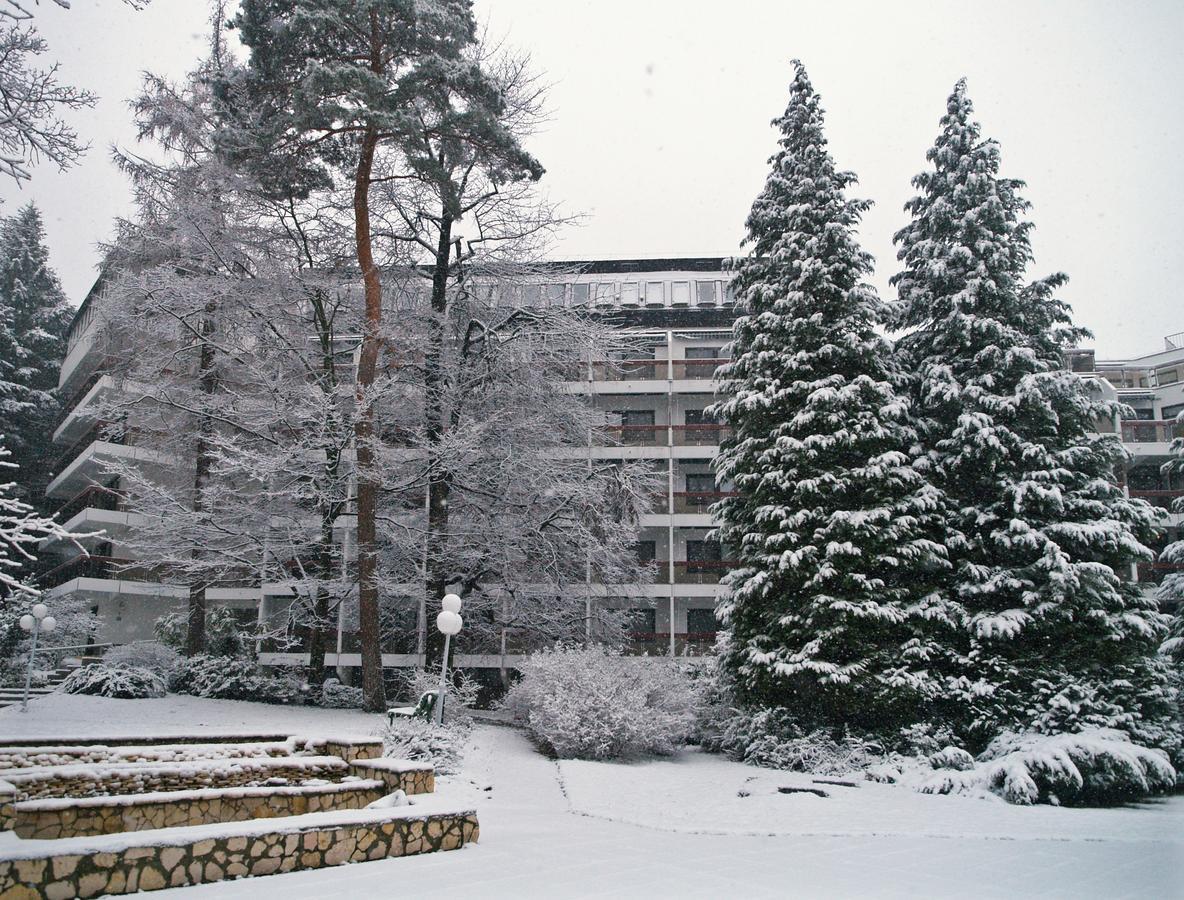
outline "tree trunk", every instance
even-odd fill
[[[309,663],[308,682],[310,686],[319,687],[323,685],[325,677],[325,667],[326,647],[332,630],[330,624],[329,592],[325,582],[332,576],[332,520],[327,513],[322,519],[321,535],[317,556],[317,570],[318,580],[314,603],[312,625],[309,636]]]
[[[441,216],[442,221],[433,268],[430,328],[424,363],[425,379],[425,431],[428,460],[428,511],[426,560],[427,636],[424,662],[429,669],[450,661],[443,660],[444,639],[434,626],[434,613],[448,586],[446,551],[449,511],[450,477],[439,450],[444,431],[444,360],[444,317],[447,311],[447,293],[451,244],[451,222],[445,210]]]
[[[366,711],[382,712],[386,706],[381,657],[377,567],[376,521],[378,487],[374,470],[373,437],[373,399],[370,393],[375,380],[382,313],[382,291],[380,277],[373,259],[369,217],[368,193],[377,140],[376,130],[371,125],[364,134],[359,162],[355,177],[354,202],[356,253],[364,284],[365,318],[356,383],[356,394],[359,410],[355,425],[357,472],[357,535],[359,614],[359,633],[361,649],[363,701]]]
[[[200,578],[189,586],[186,643],[186,654],[193,657],[206,651],[206,583]],[[194,488],[192,506],[196,517],[204,512],[204,491],[210,475],[211,461],[209,443],[212,436],[213,423],[209,416],[201,415],[195,448]],[[218,380],[214,357],[215,351],[210,339],[214,330],[215,305],[212,301],[206,305],[201,325],[202,340],[199,357],[199,388],[203,395],[211,395],[217,390]],[[200,547],[194,547],[191,555],[195,561],[199,559],[202,551]]]

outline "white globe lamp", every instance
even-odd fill
[[[436,620],[437,628],[445,637],[445,641],[441,669],[440,684],[435,707],[435,718],[437,726],[443,723],[443,709],[445,700],[447,683],[447,667],[451,637],[459,633],[463,625],[463,620],[459,613],[461,606],[461,598],[455,594],[447,594],[442,599],[441,603],[442,609]]]
[[[443,597],[441,604],[443,610],[449,612],[459,614],[462,606],[462,600],[457,594],[449,593]]]

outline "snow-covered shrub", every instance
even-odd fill
[[[1054,735],[1005,733],[992,741],[973,768],[965,771],[943,768],[918,787],[922,793],[981,794],[988,791],[1014,804],[1098,805],[1135,800],[1150,794],[1171,791],[1177,776],[1165,753],[1133,744],[1123,732],[1112,729],[1089,729],[1080,733]]]
[[[163,678],[167,678],[168,674],[178,663],[180,656],[173,648],[158,642],[139,642],[111,648],[104,656],[103,660],[107,665],[124,666],[132,666],[147,669],[159,675]]]
[[[587,646],[561,645],[531,656],[522,668],[522,679],[509,691],[503,705],[544,750],[561,758],[607,759],[649,753],[670,754],[687,741],[694,727],[694,692],[683,669],[666,661],[621,658],[620,654],[601,645]]]
[[[251,641],[231,608],[223,606],[213,606],[206,611],[205,622],[206,654],[212,656],[225,656],[232,657],[245,655],[251,650]],[[185,650],[188,621],[187,612],[174,612],[158,618],[153,629],[159,642],[178,651]]]
[[[65,693],[91,695],[115,698],[138,699],[164,696],[166,689],[164,679],[158,674],[146,668],[102,663],[97,663],[78,668],[63,681],[59,690]]]
[[[455,719],[441,726],[419,719],[395,718],[383,733],[384,753],[386,757],[431,763],[437,775],[458,773],[463,757],[464,746],[469,735],[471,726],[467,720]]]
[[[290,678],[262,674],[252,661],[240,658],[198,655],[181,659],[169,674],[168,685],[171,691],[213,699],[246,700],[268,703],[285,704],[294,702],[300,694],[299,686]]]
[[[959,771],[966,771],[974,768],[975,762],[973,756],[965,750],[952,746],[947,746],[940,751],[929,756],[929,763],[935,769],[951,769]]]
[[[873,738],[855,735],[844,732],[837,734],[821,729],[806,732],[798,726],[786,710],[775,708],[760,710],[737,710],[725,729],[721,749],[735,758],[757,766],[827,775],[837,775],[862,770],[885,761],[889,754],[882,744]]]
[[[336,678],[328,678],[323,682],[319,705],[328,708],[361,708],[363,704],[363,692],[361,688],[344,685]]]

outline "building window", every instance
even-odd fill
[[[686,540],[687,574],[702,574],[715,573],[719,571],[718,563],[722,560],[720,544],[714,541],[702,540]]]
[[[590,297],[590,285],[587,283],[577,283],[572,286],[572,302],[573,306],[588,305]]]
[[[635,551],[639,562],[643,564],[647,564],[655,562],[656,558],[656,542],[653,540],[640,540],[635,543]]]
[[[658,307],[665,306],[665,282],[657,281],[646,282],[645,301],[647,306],[651,306]]]
[[[693,608],[687,610],[687,633],[693,635],[712,635],[716,633],[718,626],[713,608]]]
[[[697,281],[696,286],[697,306],[714,306],[716,302],[716,282],[712,281]]]
[[[677,281],[671,283],[671,306],[689,306],[690,302],[690,283],[685,281]]]
[[[622,444],[631,444],[648,445],[653,444],[656,431],[655,426],[655,412],[651,410],[616,410],[610,413],[620,426],[619,438]]]
[[[566,287],[563,283],[554,283],[544,285],[542,290],[544,303],[549,306],[563,306],[565,301]]]
[[[717,487],[714,474],[708,473],[688,473],[686,476],[686,488],[688,492],[707,493],[716,493]]]
[[[717,424],[715,420],[706,415],[706,411],[702,409],[690,409],[685,411],[684,418],[686,425],[713,425]]]
[[[625,282],[621,284],[620,299],[621,304],[627,306],[635,306],[639,305],[640,299],[640,291],[638,282]]]
[[[1157,375],[1159,386],[1164,386],[1177,383],[1179,379],[1178,369],[1171,369],[1158,372]]]
[[[647,609],[641,608],[634,608],[629,610],[630,622],[631,629],[635,640],[654,640],[656,631],[656,610],[652,608]]]
[[[595,301],[597,306],[610,306],[614,304],[616,295],[616,287],[615,283],[609,282],[596,283],[595,290]]]

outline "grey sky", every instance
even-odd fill
[[[725,255],[735,252],[749,205],[762,183],[774,138],[768,122],[784,108],[792,57],[803,59],[828,111],[828,134],[836,161],[860,174],[859,194],[877,201],[863,228],[865,244],[878,260],[875,282],[885,296],[896,263],[890,235],[906,221],[902,209],[955,79],[966,74],[984,131],[1002,144],[1004,174],[1027,180],[1035,231],[1036,275],[1063,269],[1072,279],[1064,293],[1105,357],[1155,352],[1165,334],[1184,330],[1184,305],[1178,292],[1184,236],[1184,169],[1177,158],[1182,135],[1184,4],[1173,2],[907,2],[849,3],[659,0],[478,0],[478,11],[494,31],[530,54],[551,83],[552,122],[531,146],[548,170],[545,186],[567,211],[586,213],[586,223],[565,233],[554,254],[560,258]],[[133,141],[125,100],[135,92],[142,69],[180,77],[204,49],[206,11],[201,0],[158,0],[138,14],[111,0],[77,0],[69,13],[43,2],[37,19],[65,78],[101,94],[99,106],[73,120],[94,146],[84,164],[62,175],[42,167],[24,192],[0,185],[7,210],[31,196],[47,216],[52,260],[72,298],[79,300],[93,280],[97,241],[107,236],[113,216],[127,212],[127,189],[108,159],[107,145]]]

